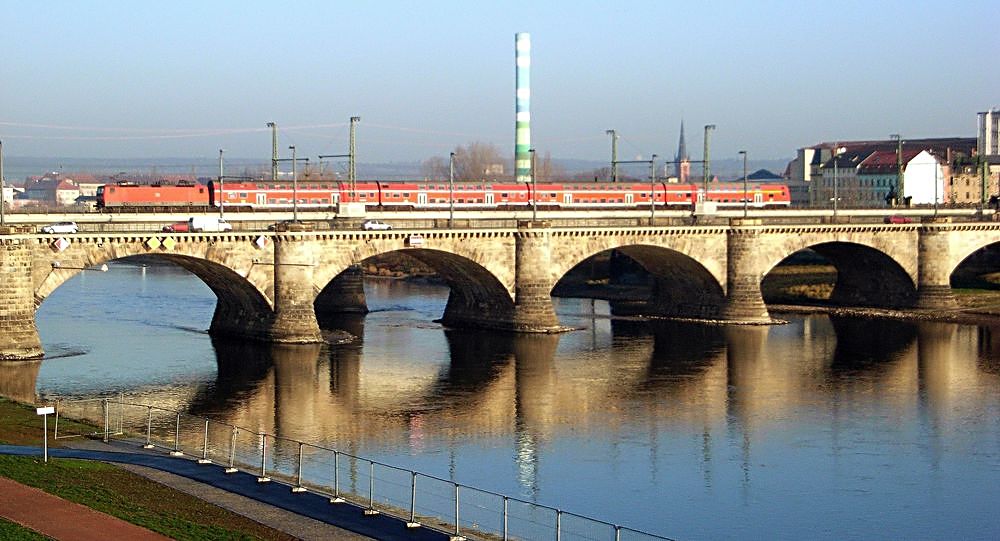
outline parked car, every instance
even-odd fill
[[[190,231],[189,226],[189,222],[178,222],[173,224],[165,226],[162,229],[163,232],[167,232],[182,233]]]
[[[74,234],[78,232],[78,226],[73,222],[58,222],[40,228],[42,233],[51,234]]]
[[[223,219],[216,216],[199,216],[197,217],[191,217],[188,221],[188,231],[193,232],[221,232],[232,231],[232,225],[227,222]]]
[[[392,226],[386,223],[379,220],[368,220],[363,223],[363,229],[367,231],[379,231],[392,230]]]
[[[913,220],[909,217],[897,215],[893,215],[884,218],[884,223],[889,224],[903,224],[912,223]]]

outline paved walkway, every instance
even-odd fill
[[[79,449],[49,448],[50,459],[69,458],[96,460],[118,463],[135,472],[183,491],[274,528],[303,539],[337,539],[352,540],[369,539],[409,541],[443,541],[449,539],[448,535],[425,528],[408,529],[404,521],[384,515],[364,516],[362,508],[351,504],[330,504],[328,497],[312,493],[293,493],[287,485],[275,482],[257,483],[256,476],[242,472],[227,475],[219,465],[202,465],[191,459],[166,456],[153,453]],[[0,445],[0,454],[41,456],[41,449],[36,447]],[[50,535],[60,540],[91,539]],[[6,516],[6,505],[0,500],[0,515]],[[142,529],[148,535],[158,535]],[[132,536],[116,536],[121,539]],[[68,520],[71,527],[75,522]],[[106,534],[99,539],[109,538]]]

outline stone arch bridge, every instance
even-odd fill
[[[809,247],[828,257],[839,270],[834,295],[841,302],[854,305],[930,309],[955,308],[949,282],[952,271],[972,253],[1000,240],[1000,223],[953,224],[948,217],[917,224],[859,224],[766,226],[756,219],[735,219],[725,226],[552,228],[547,222],[520,222],[517,228],[370,232],[350,231],[301,232],[151,233],[82,233],[63,237],[22,233],[10,228],[0,231],[0,359],[34,359],[43,355],[35,322],[35,309],[64,281],[86,268],[135,255],[157,256],[184,267],[204,281],[218,297],[210,332],[278,343],[307,343],[321,341],[315,306],[353,302],[334,286],[344,271],[375,255],[402,250],[436,270],[452,288],[441,322],[452,327],[477,327],[519,332],[558,332],[562,329],[552,307],[551,291],[557,281],[577,264],[602,251],[616,248],[636,260],[655,277],[654,297],[647,307],[651,315],[697,318],[736,323],[764,324],[772,322],[761,295],[761,282],[770,269],[795,252]]]

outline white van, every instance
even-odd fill
[[[188,222],[189,232],[219,232],[232,231],[232,225],[220,218],[215,216],[202,216],[198,217],[191,217]]]

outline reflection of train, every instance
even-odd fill
[[[221,197],[215,181],[206,184],[140,185],[130,183],[110,184],[98,188],[97,208],[169,208],[218,207],[221,198],[227,207],[240,208],[290,209],[296,197],[300,209],[333,207],[341,203],[362,203],[369,209],[403,210],[460,209],[523,209],[535,204],[542,209],[616,209],[649,208],[652,199],[659,208],[688,208],[700,201],[714,202],[719,207],[742,207],[744,203],[743,185],[738,183],[710,183],[707,194],[696,184],[577,182],[532,184],[508,182],[456,182],[453,187],[447,182],[365,181],[355,183],[353,189],[347,182],[329,181],[299,182],[294,197],[292,184],[287,182],[247,182],[223,184]],[[756,208],[785,207],[791,203],[788,186],[779,184],[754,184],[747,189],[748,206]]]

